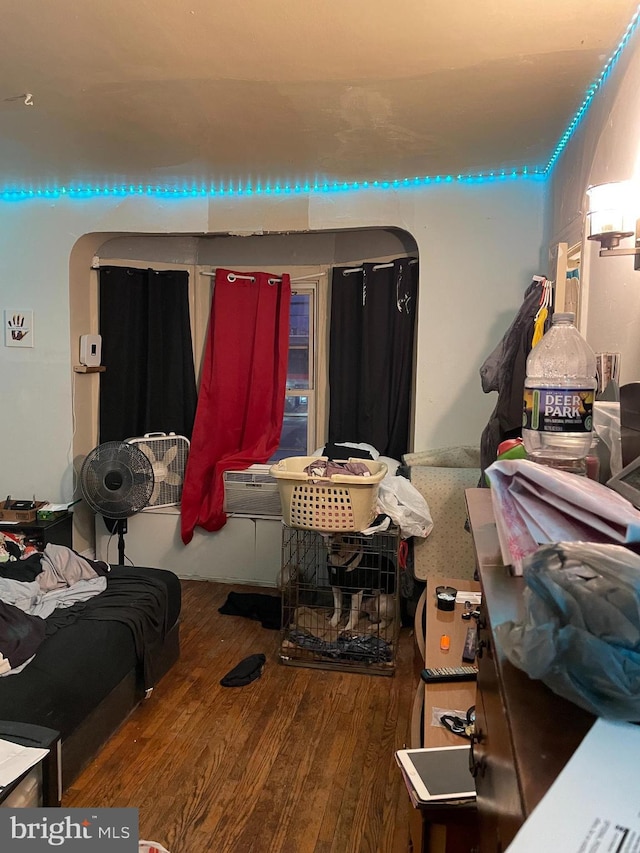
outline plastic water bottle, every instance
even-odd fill
[[[574,325],[575,315],[571,313],[553,313],[552,326],[530,353],[526,363],[522,436],[528,456],[531,460],[580,474],[586,473],[586,457],[592,444],[593,408],[596,385],[596,356]]]

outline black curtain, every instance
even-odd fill
[[[99,433],[100,442],[125,439],[158,431],[191,437],[197,397],[188,301],[188,273],[184,271],[141,269],[108,266],[100,268],[99,287],[100,333],[102,337],[102,363],[107,370],[101,374]]]
[[[329,442],[362,442],[371,444],[382,454],[399,460],[408,449],[413,371],[413,357],[418,275],[418,264],[402,257],[391,264],[364,264],[361,271],[349,272],[347,268],[334,268],[332,277],[329,370],[330,395]]]

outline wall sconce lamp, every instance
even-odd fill
[[[634,270],[640,270],[640,219],[636,218],[635,208],[639,197],[638,188],[630,181],[591,186],[587,191],[589,206],[587,217],[588,230],[587,239],[600,241],[600,257],[635,255]],[[621,240],[635,235],[635,248],[619,248]]]

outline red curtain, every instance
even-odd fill
[[[196,525],[213,532],[227,523],[223,507],[223,471],[248,468],[252,463],[265,463],[278,447],[282,428],[288,359],[290,290],[289,275],[278,277],[261,272],[241,273],[218,268],[216,275],[196,413],[182,496],[181,515],[181,531],[184,544],[191,541]]]

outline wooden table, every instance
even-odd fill
[[[475,620],[463,621],[464,603],[456,603],[455,611],[442,611],[437,608],[435,591],[438,586],[450,586],[460,591],[479,592],[481,587],[477,582],[452,578],[429,579],[417,607],[414,624],[417,649],[416,670],[418,674],[425,667],[454,667],[462,664],[462,653],[468,627],[475,627]],[[476,803],[466,804],[436,804],[412,810],[410,817],[410,832],[414,853],[471,853],[476,835]],[[435,708],[444,711],[455,710],[465,713],[476,701],[476,681],[456,682],[445,682],[427,685],[419,680],[413,707],[411,747],[459,746],[465,743],[464,739],[452,733],[444,726],[431,724]],[[450,644],[447,652],[440,647],[442,634],[449,636]]]
[[[445,578],[427,582],[425,603],[426,621],[425,666],[430,668],[455,667],[463,664],[462,653],[468,629],[476,629],[475,620],[463,621],[464,603],[456,603],[454,611],[443,611],[436,608],[436,586],[451,586],[459,591],[480,592],[480,584],[474,581],[463,581],[451,578]],[[460,738],[441,725],[432,725],[433,708],[465,712],[475,703],[476,685],[474,681],[446,682],[424,685],[424,707],[422,735],[422,745],[428,747],[458,745],[462,742]],[[444,634],[450,638],[450,646],[448,650],[441,649],[441,638]]]

